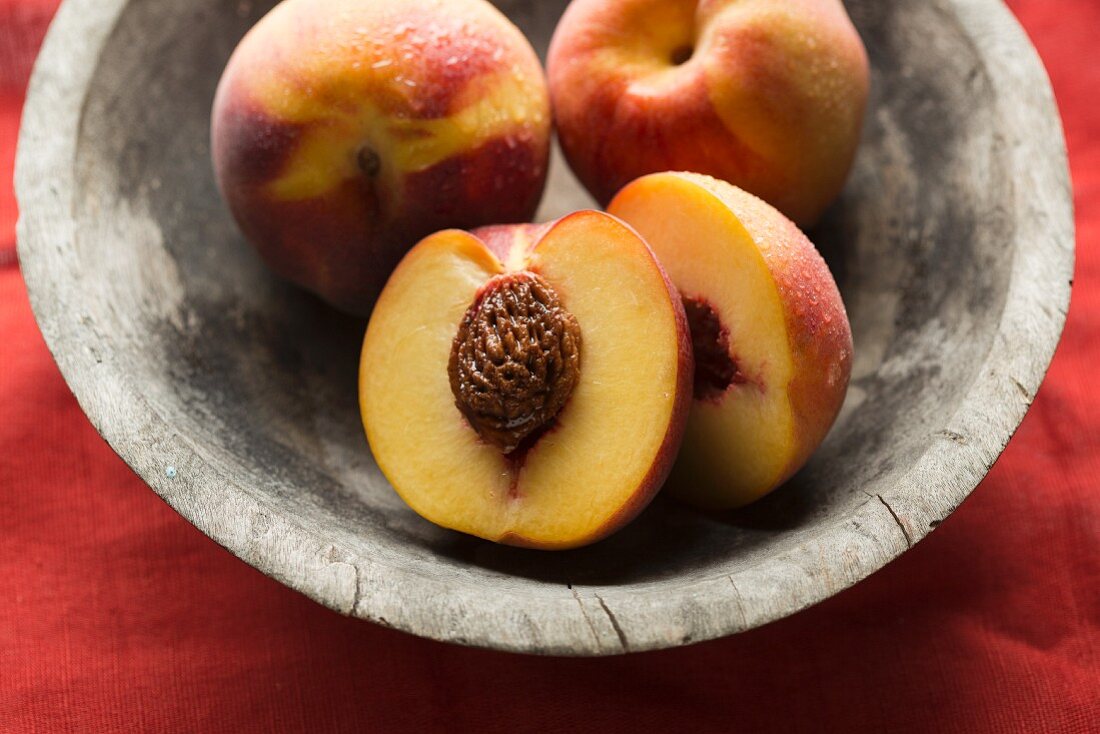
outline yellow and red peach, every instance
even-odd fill
[[[399,258],[423,236],[446,227],[473,227],[494,222],[529,221],[538,205],[547,173],[550,119],[546,82],[535,53],[517,28],[485,0],[284,0],[243,38],[230,60],[219,85],[213,110],[212,147],[218,185],[241,229],[274,271],[345,310],[365,315]]]
[[[603,205],[623,186],[640,175],[669,170],[695,171],[727,180],[770,202],[802,226],[812,225],[842,189],[857,148],[869,83],[866,51],[840,0],[573,0],[556,29],[547,61],[554,116],[563,150],[577,177]]]
[[[470,233],[452,229],[429,236],[410,251],[397,267],[377,302],[364,339],[360,370],[360,406],[367,438],[379,467],[410,508],[436,524],[502,543],[550,549],[575,547],[594,542],[624,525],[645,507],[664,482],[680,444],[691,398],[692,359],[685,315],[678,295],[654,255],[634,231],[607,214],[584,210],[545,226],[490,227]]]
[[[663,173],[646,176],[628,185],[611,203],[608,211],[633,226],[650,244],[683,297],[692,334],[695,363],[694,398],[683,446],[669,482],[671,492],[699,506],[716,509],[735,508],[753,501],[780,485],[802,467],[827,434],[843,403],[851,371],[852,337],[844,305],[828,267],[806,236],[774,207],[727,183],[696,174]]]

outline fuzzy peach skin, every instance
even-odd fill
[[[242,231],[276,273],[316,293],[343,310],[365,315],[400,256],[423,236],[446,227],[473,227],[494,222],[529,221],[539,203],[547,171],[551,119],[545,79],[534,51],[517,28],[485,0],[283,0],[248,33],[232,55],[217,90],[212,119],[213,159],[218,185]]]
[[[686,321],[679,296],[649,248],[634,231],[607,214],[583,210],[548,225],[483,228],[472,233],[450,230],[431,235],[412,249],[395,270],[380,297],[366,330],[360,366],[360,406],[367,439],[378,465],[405,502],[421,516],[439,525],[501,543],[543,549],[565,549],[593,543],[628,523],[650,502],[668,475],[682,438],[691,399],[692,357]],[[535,273],[550,283],[579,326],[581,337],[579,379],[560,413],[522,449],[507,454],[481,437],[459,408],[448,375],[448,360],[463,317],[493,283],[516,273]]]
[[[779,486],[802,467],[826,436],[844,401],[851,371],[852,337],[844,305],[827,265],[807,237],[786,217],[763,201],[727,183],[696,174],[663,173],[646,176],[628,185],[610,204],[609,211],[633,226],[651,245],[687,304],[712,308],[719,328],[708,340],[689,315],[697,368],[693,406],[683,447],[669,483],[670,491],[706,509],[730,509],[752,502]],[[713,382],[721,370],[706,371],[721,359],[731,368],[718,383]]]
[[[767,200],[802,226],[811,226],[841,191],[857,149],[869,83],[866,51],[840,0],[573,0],[557,28],[548,55],[548,71],[554,116],[563,150],[576,175],[602,205],[623,186],[640,175],[669,170],[695,171],[727,180]]]

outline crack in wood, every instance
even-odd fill
[[[960,445],[969,445],[969,440],[965,435],[946,429],[944,429],[937,432],[938,435],[954,442]]]
[[[1033,396],[1027,389],[1019,380],[1014,377],[1010,377],[1010,379],[1024,398],[1029,403],[1033,400]]]
[[[875,495],[881,503],[887,509],[904,536],[908,548],[912,548],[913,544],[912,538],[899,516],[881,494]]]
[[[357,615],[362,595],[362,572],[358,564],[359,563],[351,562],[355,573],[355,582],[354,593],[352,603],[352,613]],[[389,622],[385,624],[389,627]]]
[[[598,648],[601,647],[599,635],[586,611],[583,601],[576,589],[569,585],[569,589],[572,595],[579,607],[583,618]]]
[[[595,593],[595,597],[599,603],[602,609],[607,616],[618,638],[621,647],[623,651],[629,651],[629,646],[627,638],[617,619],[602,597]]]
[[[731,575],[726,576],[734,590],[734,598],[742,623],[743,628],[748,628],[748,618],[740,591],[733,578]]]

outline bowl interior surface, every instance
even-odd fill
[[[94,336],[91,359],[116,366],[97,388],[137,396],[145,416],[126,422],[131,409],[96,410],[99,429],[158,491],[209,535],[264,571],[339,610],[441,639],[542,652],[595,653],[673,645],[742,629],[782,616],[850,584],[912,544],[951,511],[921,493],[959,478],[927,473],[927,458],[939,452],[965,452],[974,437],[951,424],[994,349],[1012,281],[1017,221],[1011,210],[1016,190],[989,63],[949,2],[852,0],[846,4],[869,50],[874,78],[862,145],[847,189],[812,235],[836,276],[851,318],[856,356],[850,393],[834,430],[806,468],[779,491],[743,511],[708,516],[660,498],[634,523],[602,544],[569,552],[547,553],[498,546],[434,527],[405,507],[379,472],[366,445],[357,410],[356,369],[364,325],[271,276],[241,237],[218,196],[209,161],[208,124],[218,76],[239,38],[275,3],[268,0],[144,0],[123,5],[89,74],[74,149],[70,304],[80,304],[70,317]],[[503,0],[497,3],[527,34],[542,56],[565,1]],[[541,220],[591,205],[556,153]],[[974,486],[1009,435],[976,459],[959,499]],[[1017,381],[1027,402],[1036,386]]]

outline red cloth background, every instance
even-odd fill
[[[1021,429],[980,489],[926,541],[862,584],[802,614],[739,636],[682,649],[610,659],[542,659],[451,647],[338,616],[259,574],[218,547],[169,509],[114,456],[85,419],[55,368],[33,321],[14,255],[15,204],[8,183],[23,91],[31,60],[56,0],[0,0],[0,342],[0,732],[184,732],[453,730],[500,731],[680,731],[1100,732],[1100,401],[1095,397],[1100,319],[1100,166],[1100,3],[1096,0],[1014,0],[1011,4],[1046,60],[1065,121],[1076,194],[1079,259],[1069,325],[1046,382]]]

